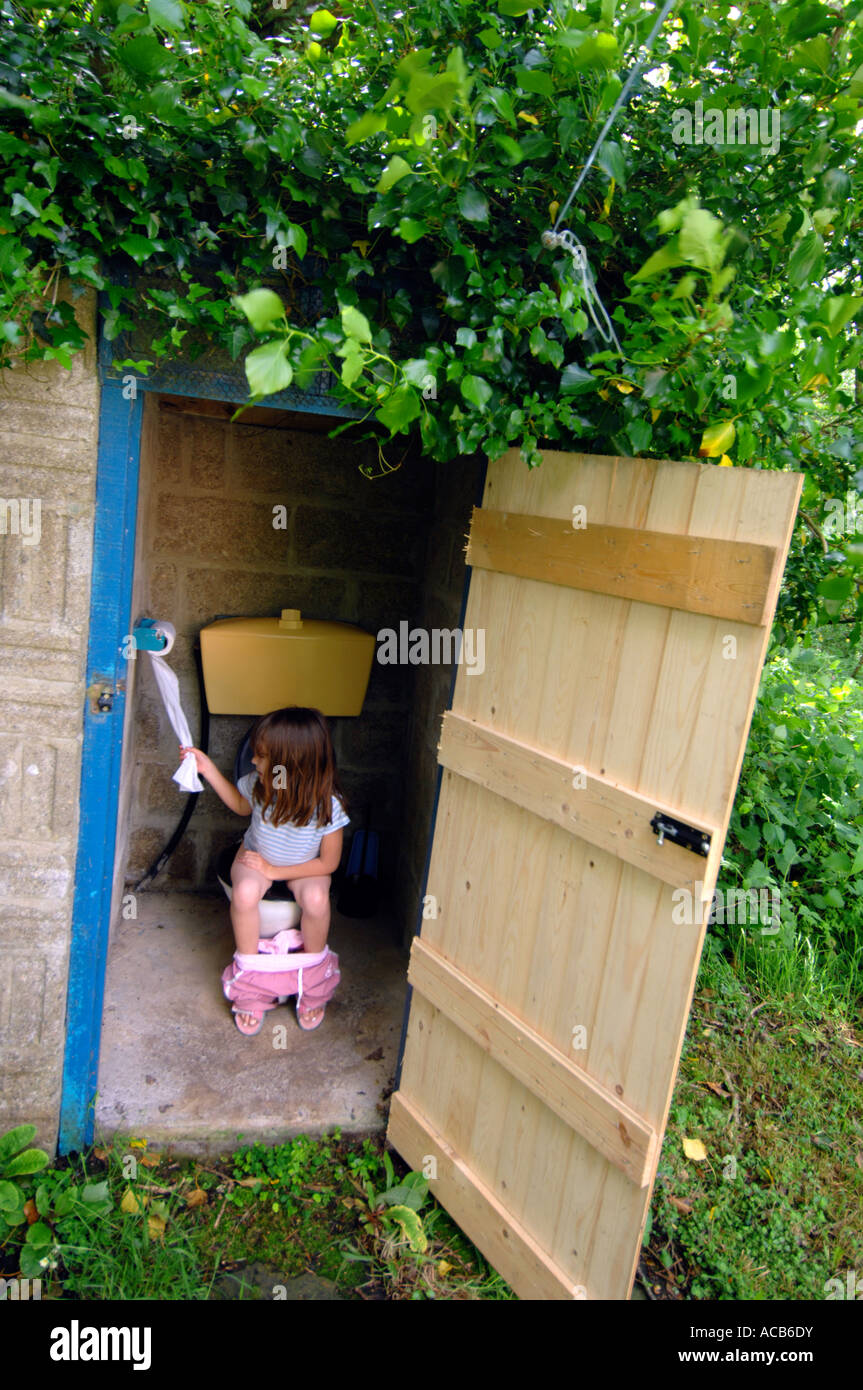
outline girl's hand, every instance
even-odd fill
[[[261,855],[256,852],[246,849],[241,852],[239,856],[239,862],[245,866],[253,869],[269,879],[274,879],[274,874],[273,867]]]
[[[180,751],[181,757],[185,757],[190,751],[195,757],[196,767],[198,772],[207,776],[214,766],[211,759],[207,755],[197,748],[191,747],[180,746]]]

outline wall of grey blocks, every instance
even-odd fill
[[[0,1118],[0,1126],[27,1121],[37,1125],[39,1142],[51,1152],[56,1142],[63,1057],[67,973],[77,832],[98,435],[99,390],[95,345],[96,297],[91,291],[71,301],[90,342],[68,370],[56,363],[20,366],[0,372],[0,478],[5,532],[0,538],[0,698],[3,714],[0,748]],[[15,535],[13,502],[40,502],[38,538],[30,506],[31,535],[24,535],[24,517]]]

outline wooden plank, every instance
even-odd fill
[[[422,925],[422,940],[514,1017],[525,1021],[563,1061],[573,1060],[572,1027],[585,1025],[588,1049],[574,1060],[661,1135],[664,1128],[704,934],[704,923],[676,924],[672,886],[447,766],[441,779],[426,889],[437,909]],[[487,631],[484,672],[459,667],[451,705],[462,719],[550,758],[571,773],[577,764],[693,824],[725,832],[769,628],[475,566],[462,626]],[[433,1003],[414,989],[400,1084],[407,1096],[568,1277],[586,1285],[594,1298],[625,1299],[629,1295],[651,1191],[634,1183]],[[598,524],[735,543],[768,544],[776,552],[767,596],[772,611],[799,495],[800,476],[667,460],[627,459],[545,452],[541,468],[527,470],[515,449],[489,466],[483,507],[550,520],[569,530],[575,502]],[[689,882],[715,876],[711,861],[679,849],[694,867]],[[461,1227],[473,1237],[473,1210],[466,1203]]]
[[[473,1041],[641,1188],[650,1181],[657,1152],[657,1136],[653,1128],[614,1095],[553,1048],[541,1036],[466,977],[418,936],[412,944],[408,978],[412,986],[468,1035]]]
[[[666,838],[661,846],[649,824],[657,810],[684,822],[716,839],[717,828],[676,808],[666,806],[549,755],[449,710],[444,716],[437,760],[445,767],[481,785],[675,887],[687,887],[704,874],[706,858]]]
[[[474,508],[466,556],[468,565],[570,587],[760,626],[766,621],[777,554],[774,546],[602,524],[590,521],[584,528],[575,528],[570,520]]]
[[[436,1161],[437,1177],[431,1181],[431,1191],[462,1228],[470,1231],[470,1238],[521,1299],[547,1300],[584,1299],[589,1296],[583,1286],[573,1282],[537,1243],[520,1223],[515,1221],[492,1191],[468,1166],[404,1093],[399,1091],[392,1095],[387,1138],[414,1170],[421,1171],[431,1157]]]

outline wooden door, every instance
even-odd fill
[[[803,477],[701,464],[549,453],[533,472],[511,451],[489,466],[482,507],[474,509],[466,555],[472,569],[464,627],[485,632],[484,671],[461,664],[438,744],[442,775],[426,891],[428,913],[411,951],[409,1017],[399,1088],[392,1098],[388,1139],[412,1167],[434,1173],[430,1189],[521,1298],[627,1299],[631,1290],[704,938],[705,904],[712,898]]]

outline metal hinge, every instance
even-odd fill
[[[649,824],[658,838],[658,844],[661,845],[666,838],[695,853],[706,857],[709,852],[711,840],[710,835],[658,811]]]

